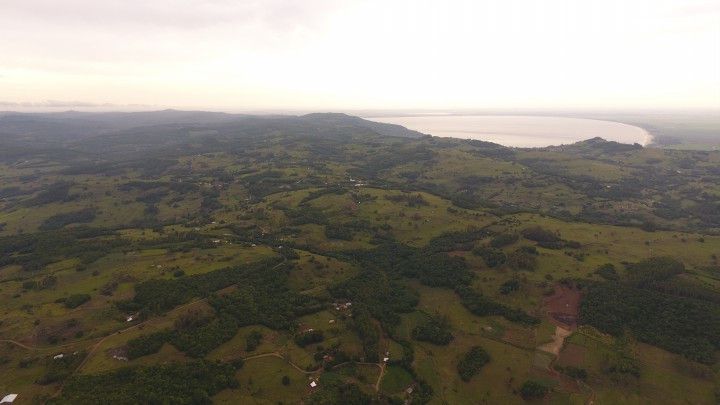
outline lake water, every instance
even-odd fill
[[[569,144],[596,137],[600,137],[606,140],[630,144],[637,143],[645,146],[652,141],[651,135],[642,128],[617,122],[589,119],[542,116],[448,115],[424,115],[420,116],[365,117],[370,120],[401,125],[407,128],[435,136],[482,140],[513,147],[541,147],[554,145]]]

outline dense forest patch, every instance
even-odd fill
[[[581,304],[580,311],[581,322],[593,325],[601,330],[617,336],[628,330],[640,340],[683,355],[693,360],[705,363],[713,363],[715,359],[715,351],[720,348],[720,308],[715,304],[682,297],[677,297],[650,290],[641,289],[610,283],[604,283],[590,286]]]
[[[170,364],[147,367],[125,368],[116,371],[94,375],[84,375],[73,377],[67,382],[60,397],[49,402],[58,404],[99,403],[162,403],[191,404],[212,403],[210,397],[223,389],[235,387],[238,383],[234,378],[235,368],[229,364],[196,361],[182,364]]]
[[[490,357],[486,351],[481,347],[475,346],[468,351],[458,363],[457,368],[459,374],[462,380],[466,382],[470,381],[480,370],[482,367],[490,361]]]

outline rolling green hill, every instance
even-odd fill
[[[720,397],[718,358],[720,340],[720,152],[654,149],[594,139],[561,147],[517,149],[479,141],[439,138],[342,114],[312,114],[304,116],[253,116],[164,110],[156,113],[0,114],[0,376],[0,392],[20,393],[17,403],[140,403],[166,399],[173,403],[495,403],[716,403]]]

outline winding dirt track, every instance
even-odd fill
[[[384,375],[386,367],[386,363],[378,363],[360,362],[356,362],[353,364],[366,365],[372,365],[376,366],[380,368],[380,372],[377,380],[374,386],[376,392],[379,392],[379,386]],[[353,362],[344,362],[336,365],[331,368],[335,369],[351,363]]]
[[[281,359],[288,363],[292,367],[298,371],[304,374],[314,374],[319,372],[322,368],[321,366],[317,369],[308,371],[303,369],[283,356],[278,352],[272,352],[270,353],[265,353],[246,357],[241,359],[244,361],[267,357],[276,357]]]
[[[28,346],[20,342],[14,340],[2,339],[0,342],[12,344],[28,350],[50,350],[50,348],[41,348]],[[55,346],[55,348],[60,347],[62,346]]]

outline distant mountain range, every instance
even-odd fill
[[[299,127],[315,126],[323,129],[348,127],[368,129],[381,135],[414,138],[426,135],[397,125],[374,122],[357,117],[338,113],[316,113],[299,116],[283,115],[254,115],[199,111],[169,110],[142,112],[84,112],[74,111],[43,113],[0,112],[0,135],[34,139],[52,137],[56,140],[68,140],[99,136],[146,127],[177,126],[216,128],[236,127],[240,129],[249,126],[255,126],[259,121],[270,125],[289,124]]]

